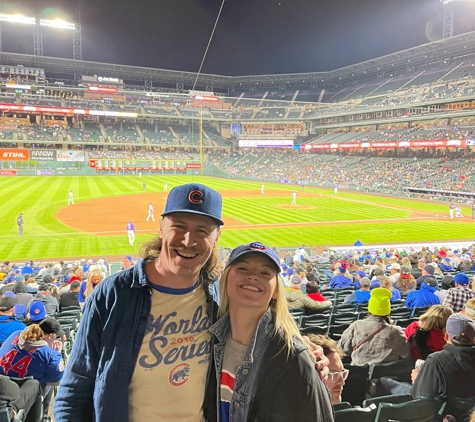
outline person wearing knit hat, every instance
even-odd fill
[[[417,284],[415,279],[411,273],[411,265],[402,265],[401,270],[400,277],[393,283],[393,287],[399,290],[400,294],[406,295],[410,292],[415,290]]]
[[[421,276],[417,278],[416,283],[417,281],[417,285],[416,289],[418,290],[420,289],[422,284],[426,278],[434,278],[435,271],[435,267],[432,265],[428,264],[423,267]]]
[[[466,413],[475,396],[475,349],[474,345],[475,331],[475,321],[465,315],[455,313],[447,319],[444,338],[446,342],[442,350],[429,355],[416,378],[412,387],[411,392],[413,399],[442,399],[447,402],[444,413],[452,415],[456,421],[465,420]]]
[[[368,315],[366,319],[355,321],[344,331],[338,345],[343,349],[346,356],[351,356],[353,366],[354,365],[362,366],[367,364],[392,362],[401,359],[408,359],[411,355],[410,346],[401,327],[394,326],[390,318],[391,306],[390,302],[391,292],[384,288],[376,288],[371,291],[371,296],[368,305]]]
[[[443,304],[447,306],[450,306],[455,313],[462,311],[464,307],[468,300],[475,297],[475,290],[470,289],[469,284],[469,278],[466,274],[462,273],[457,273],[453,278],[456,287],[448,289],[448,290],[445,296]]]

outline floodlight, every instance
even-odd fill
[[[54,20],[48,19],[40,19],[40,25],[54,28],[61,29],[75,30],[76,26],[74,23],[67,22],[61,19],[52,19]]]
[[[18,23],[30,25],[35,25],[36,23],[36,18],[26,16],[19,14],[8,14],[0,13],[0,21],[3,21],[13,23]]]

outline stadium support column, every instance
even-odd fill
[[[444,14],[443,35],[443,39],[445,39],[449,38],[453,36],[454,22],[454,11],[453,7],[449,4],[444,6]]]
[[[82,61],[82,45],[81,28],[80,24],[76,25],[73,33],[73,59],[78,61]]]
[[[43,46],[42,29],[40,25],[34,25],[34,30],[33,28],[34,36],[34,55],[37,56],[43,56]]]
[[[200,118],[199,122],[200,140],[200,165],[201,169],[200,170],[201,176],[203,176],[203,128],[202,109],[202,104],[200,104]]]

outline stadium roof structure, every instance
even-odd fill
[[[314,72],[262,75],[226,76],[200,73],[197,83],[197,87],[211,91],[215,90],[242,91],[256,86],[277,90],[286,87],[307,89],[328,86],[360,78],[367,78],[379,75],[389,76],[388,72],[417,66],[436,61],[442,65],[444,61],[459,60],[464,56],[475,55],[475,31],[433,42],[356,64],[325,72]],[[186,89],[194,84],[197,74],[193,72],[188,72],[77,60],[61,58],[29,55],[6,52],[0,52],[0,64],[5,65],[19,65],[43,68],[47,75],[52,74],[63,75],[74,80],[80,80],[82,75],[93,75],[98,74],[122,79],[126,81],[137,81],[146,87],[158,86],[162,84],[175,85],[181,89]]]

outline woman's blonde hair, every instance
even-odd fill
[[[302,337],[295,321],[292,317],[288,309],[287,302],[285,295],[283,283],[279,274],[277,272],[276,279],[276,298],[270,300],[269,307],[272,313],[275,326],[274,336],[279,333],[284,337],[285,343],[284,348],[289,356],[294,349],[293,338],[299,339],[307,348],[312,359],[314,359],[313,353],[309,345]],[[229,309],[229,297],[227,291],[228,278],[231,268],[241,261],[238,259],[225,269],[220,280],[220,303],[218,312],[218,316],[221,317],[227,313]]]
[[[80,280],[84,280],[85,278],[85,274],[82,268],[80,267],[73,273],[78,277],[82,279]]]
[[[393,291],[393,287],[391,281],[388,277],[382,277],[381,280],[381,287],[384,288],[385,288],[392,292]]]
[[[464,314],[469,317],[475,319],[475,298],[472,298],[468,300],[465,305]]]
[[[38,324],[33,324],[29,326],[25,329],[25,330],[21,332],[20,336],[23,340],[33,342],[40,341],[38,340],[43,340],[45,336],[45,334]]]
[[[99,276],[100,278],[99,284],[104,278],[104,276],[102,272],[99,268],[95,268],[89,271],[86,283],[86,288],[84,293],[84,297],[86,298],[90,296],[90,295],[93,291],[95,287],[95,283],[94,285],[91,278]]]
[[[437,330],[441,330],[445,329],[448,318],[453,314],[453,310],[449,306],[437,305],[433,305],[422,315],[420,316],[419,323],[419,328],[424,331]]]

